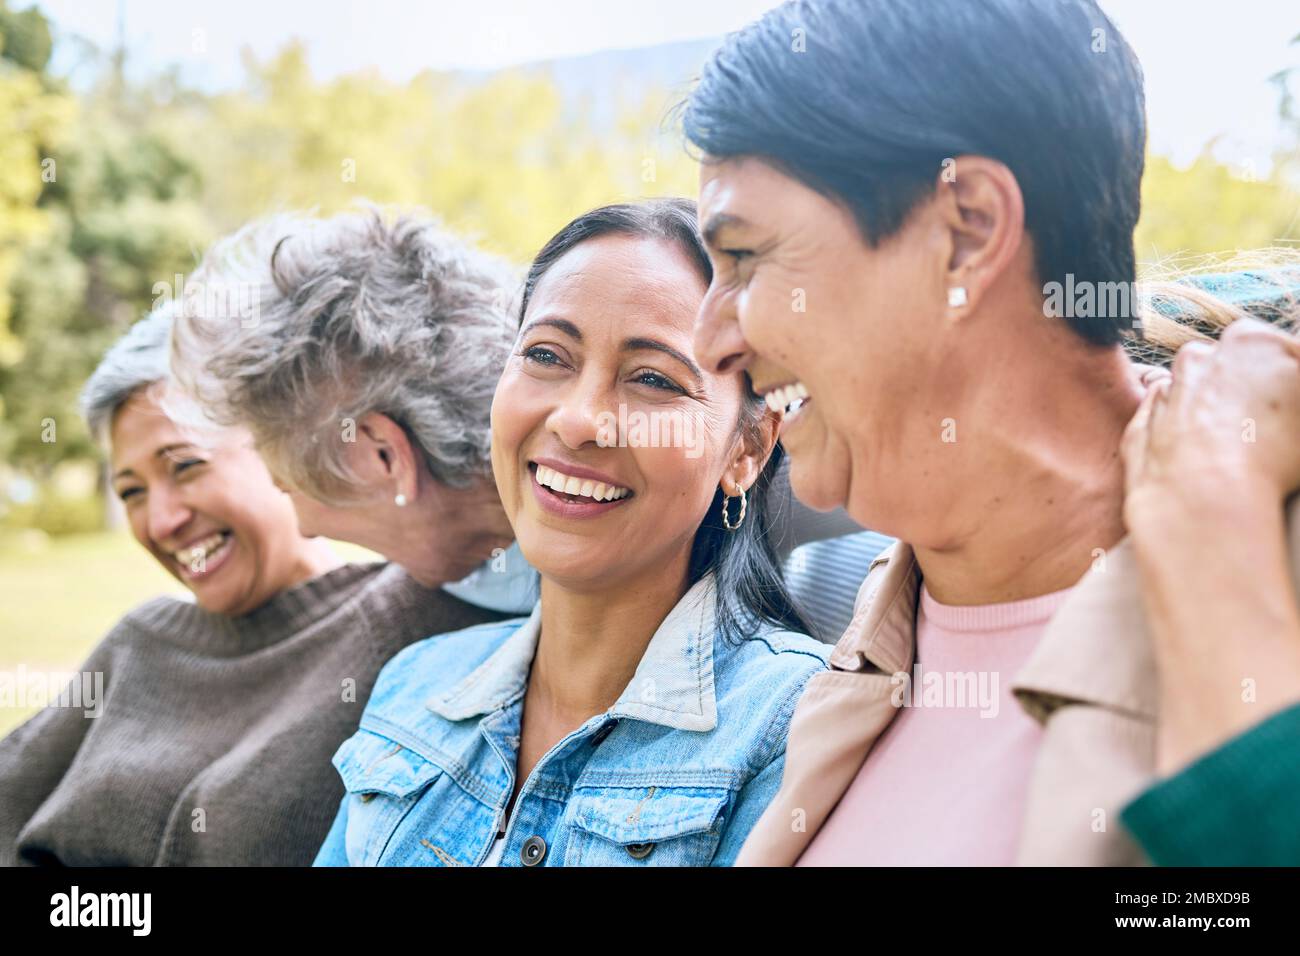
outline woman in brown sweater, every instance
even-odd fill
[[[89,694],[49,692],[53,702],[0,742],[0,864],[131,865],[306,865],[326,834],[343,790],[329,757],[355,729],[381,664],[403,647],[426,636],[504,617],[418,583],[398,566],[342,564],[322,541],[301,535],[291,501],[275,487],[246,430],[193,431],[170,418],[159,401],[166,374],[170,310],[160,310],[136,325],[108,354],[86,388],[84,404],[91,427],[108,440],[114,491],[124,503],[132,532],[138,542],[193,594],[193,601],[160,597],[128,613],[95,648],[69,686]]]

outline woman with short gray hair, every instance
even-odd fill
[[[306,864],[323,839],[343,790],[329,762],[332,752],[354,731],[381,664],[408,644],[444,630],[500,618],[441,591],[422,587],[396,565],[342,564],[325,543],[301,535],[292,505],[273,483],[246,430],[235,427],[195,431],[170,418],[163,408],[172,307],[166,306],[138,323],[109,351],[83,391],[84,415],[109,452],[113,491],[121,499],[135,540],[193,595],[193,601],[161,596],[129,612],[99,643],[74,678],[84,707],[50,705],[0,741],[0,865],[218,865]],[[49,679],[66,687],[67,674]]]
[[[374,207],[323,219],[297,215],[258,220],[214,246],[190,281],[172,344],[173,372],[202,415],[222,424],[246,424],[273,474],[293,501],[304,532],[355,542],[385,555],[429,587],[459,580],[510,544],[513,537],[498,500],[489,463],[489,419],[493,390],[513,343],[512,299],[517,280],[509,267],[414,214],[387,215]]]

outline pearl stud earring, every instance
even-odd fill
[[[957,308],[967,305],[967,291],[965,287],[961,286],[951,287],[948,291],[948,303],[950,307]]]
[[[394,504],[400,508],[405,507],[407,503],[407,499],[405,495],[399,492],[394,499]]]

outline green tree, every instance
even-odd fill
[[[46,154],[48,174],[32,174],[4,179],[14,190],[26,190],[8,202],[19,211],[5,214],[7,236],[22,235],[22,241],[8,244],[14,255],[6,283],[9,331],[15,344],[0,362],[0,449],[9,463],[44,479],[61,460],[90,457],[94,452],[76,407],[79,390],[108,344],[154,303],[156,284],[188,270],[213,233],[199,200],[201,182],[196,164],[176,141],[168,120],[182,92],[159,84],[136,88],[123,83],[119,66],[108,65],[74,114],[63,116],[57,141],[32,131],[29,155]],[[18,82],[51,85],[50,79],[23,74]]]

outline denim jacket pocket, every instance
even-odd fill
[[[438,765],[399,743],[372,731],[361,729],[341,745],[333,758],[347,791],[347,826],[345,840],[348,858],[352,865],[376,865],[392,835],[423,792],[443,771]]]
[[[575,787],[571,808],[572,833],[565,857],[565,865],[606,866],[645,865],[672,866],[708,866],[718,847],[724,823],[724,815],[733,792],[723,787],[649,786],[645,787]]]

